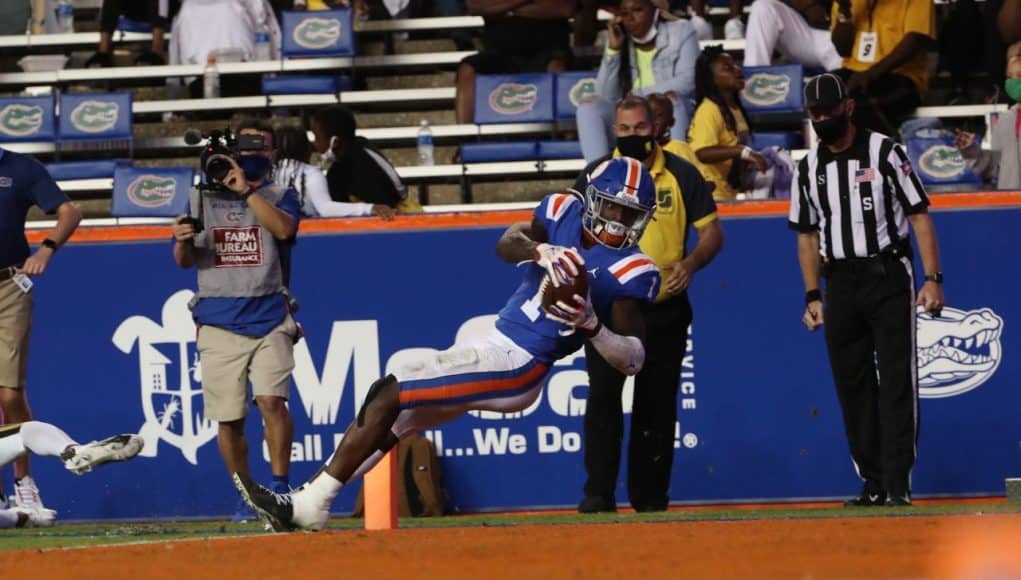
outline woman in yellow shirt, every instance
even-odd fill
[[[747,189],[745,185],[748,181],[745,176],[749,167],[764,172],[768,164],[762,156],[747,146],[749,138],[749,127],[738,95],[745,85],[741,70],[732,57],[718,45],[706,47],[696,61],[695,72],[696,109],[689,131],[689,143],[696,157],[697,164],[705,179],[715,184],[713,196],[717,201],[732,201],[739,191]]]

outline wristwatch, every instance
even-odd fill
[[[58,245],[54,240],[47,238],[41,242],[41,246],[48,248],[53,252],[56,252],[58,249]]]
[[[942,272],[937,272],[933,274],[924,276],[924,280],[928,282],[933,282],[937,284],[943,284],[944,277]]]
[[[255,190],[250,188],[245,193],[239,194],[238,195],[239,199],[243,201],[247,201],[247,200],[251,195],[255,193]]]

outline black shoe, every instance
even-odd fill
[[[613,499],[600,496],[587,496],[578,504],[577,512],[586,514],[593,513],[612,513],[617,511],[616,504]]]
[[[136,58],[135,65],[144,65],[161,66],[166,65],[166,62],[162,55],[150,50],[142,53]]]
[[[666,503],[647,503],[641,504],[633,504],[635,511],[639,513],[656,512],[661,512],[666,511],[668,507]]]
[[[277,532],[285,532],[294,531],[297,527],[292,523],[293,515],[293,506],[290,494],[277,494],[251,480],[249,477],[234,472],[233,477],[235,486],[246,503],[267,523]]]
[[[871,507],[882,506],[887,500],[886,492],[863,489],[860,495],[844,502],[844,507]]]
[[[886,500],[884,505],[888,507],[908,507],[912,506],[912,501],[910,495],[906,493],[904,494],[891,494]]]
[[[107,68],[113,66],[113,58],[111,53],[95,52],[85,63],[84,68],[88,69],[91,68]]]

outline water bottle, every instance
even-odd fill
[[[433,139],[433,135],[428,121],[423,119],[421,122],[417,137],[418,164],[424,166],[430,166],[435,165]]]
[[[212,55],[207,57],[207,63],[204,72],[203,78],[204,82],[203,87],[203,95],[205,99],[219,98],[220,94],[220,85],[219,74],[216,62],[216,57]]]
[[[254,61],[267,61],[272,60],[272,57],[270,41],[270,34],[268,28],[264,25],[257,30],[255,35],[254,54]]]
[[[71,0],[59,0],[55,12],[58,33],[74,33],[74,8]]]

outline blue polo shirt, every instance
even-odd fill
[[[25,234],[25,223],[30,206],[35,205],[48,214],[53,214],[61,204],[70,200],[66,194],[60,190],[43,165],[32,157],[0,148],[0,269],[22,264],[31,253]]]

